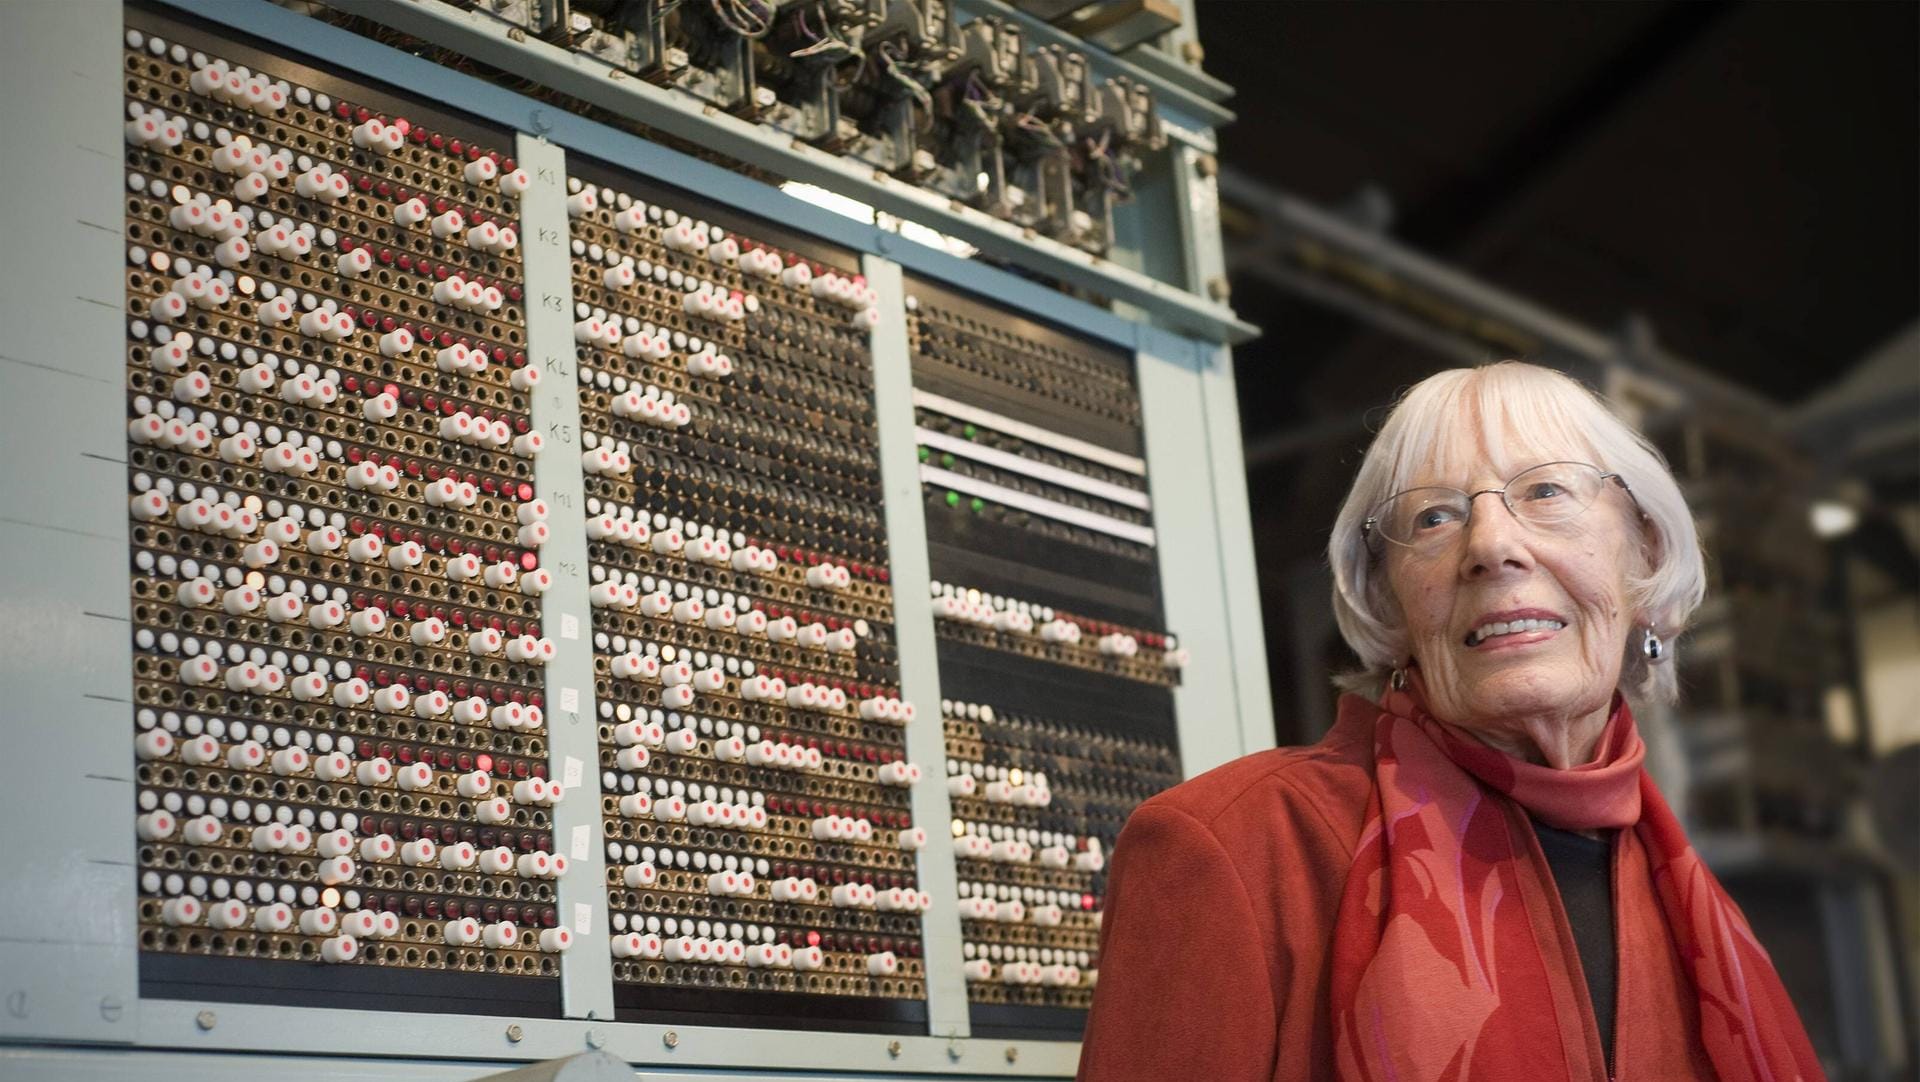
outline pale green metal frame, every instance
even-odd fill
[[[957,915],[937,906],[925,925],[930,1033],[916,1037],[613,1023],[598,819],[585,547],[557,531],[548,565],[571,564],[542,603],[562,655],[548,671],[554,769],[579,761],[581,786],[557,814],[556,834],[580,869],[560,886],[561,912],[587,931],[562,963],[563,1020],[441,1016],[140,999],[137,991],[132,766],[127,739],[132,696],[125,466],[121,32],[117,4],[19,0],[0,9],[0,90],[7,102],[0,224],[14,254],[3,275],[0,438],[12,466],[0,488],[0,557],[7,560],[4,736],[16,768],[0,791],[0,815],[11,825],[0,884],[0,1074],[8,1078],[473,1078],[515,1064],[601,1047],[657,1078],[746,1079],[810,1071],[807,1078],[1069,1077],[1077,1059],[1077,1043],[969,1037]],[[540,177],[522,205],[529,221],[565,225],[563,168],[570,148],[853,249],[882,301],[874,335],[875,391],[904,692],[930,708],[940,698],[931,609],[922,590],[928,565],[916,467],[902,280],[908,270],[1130,350],[1137,356],[1167,620],[1194,656],[1175,702],[1184,764],[1191,774],[1274,741],[1228,343],[1252,331],[1203,288],[1221,269],[1216,196],[1196,145],[1178,144],[1178,219],[1151,222],[1138,242],[1173,246],[1190,280],[1173,285],[967,220],[937,221],[1028,268],[1099,286],[1130,304],[1117,313],[806,204],[762,183],[405,54],[261,0],[163,0],[177,9],[521,131],[516,155]],[[564,435],[579,414],[569,325],[529,305],[530,352],[552,368],[534,400],[534,419],[556,444],[537,466],[538,489],[562,516],[582,486]],[[470,43],[456,10],[431,0],[380,5],[392,19]],[[675,123],[764,160],[776,149],[678,102]],[[955,875],[948,832],[932,828],[919,874],[935,898],[952,898]],[[528,293],[568,288],[567,254],[528,245]],[[572,62],[541,43],[501,38],[492,48],[516,45],[521,69],[560,83]],[[938,710],[924,708],[906,736],[913,759],[934,765],[944,759]],[[913,798],[916,821],[938,826],[949,817],[944,788],[923,785]],[[579,720],[556,708],[566,687],[580,694]],[[824,158],[779,141],[788,158]],[[854,195],[889,187],[867,175]]]

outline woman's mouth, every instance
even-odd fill
[[[1464,640],[1466,647],[1475,647],[1496,639],[1535,632],[1551,632],[1563,629],[1568,625],[1564,621],[1548,618],[1525,618],[1509,621],[1490,621],[1475,628],[1468,633]]]

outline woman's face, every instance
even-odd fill
[[[1428,710],[1443,721],[1492,732],[1524,732],[1531,723],[1584,717],[1607,709],[1619,679],[1625,645],[1639,617],[1630,610],[1627,579],[1641,564],[1641,530],[1631,497],[1609,481],[1587,511],[1564,523],[1532,527],[1517,520],[1495,492],[1475,497],[1466,527],[1436,549],[1386,545],[1387,582],[1402,612],[1426,692]],[[1519,455],[1513,471],[1501,471],[1476,439],[1435,457],[1436,463],[1465,464],[1464,472],[1420,475],[1411,485],[1445,485],[1471,493],[1503,486],[1509,473],[1555,459],[1587,460],[1583,453]],[[1563,624],[1489,635],[1489,625],[1527,619]]]

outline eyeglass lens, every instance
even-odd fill
[[[1532,467],[1511,478],[1500,492],[1509,510],[1519,520],[1533,527],[1561,523],[1578,515],[1594,502],[1606,480],[1598,468],[1583,463],[1555,462]],[[1472,496],[1464,491],[1443,487],[1423,487],[1404,491],[1384,501],[1375,516],[1377,529],[1386,539],[1405,545],[1427,545],[1457,535],[1472,514]]]

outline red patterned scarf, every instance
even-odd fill
[[[1424,1082],[1490,1080],[1593,1082],[1608,1076],[1573,945],[1550,873],[1526,817],[1567,830],[1614,829],[1615,926],[1621,951],[1615,1073],[1620,1080],[1718,1078],[1725,1082],[1811,1082],[1825,1077],[1776,971],[1739,910],[1684,837],[1681,826],[1642,767],[1645,751],[1626,702],[1618,697],[1591,764],[1563,771],[1514,759],[1425,713],[1416,673],[1407,691],[1387,693],[1375,729],[1377,784],[1343,897],[1332,950],[1332,1017],[1338,1077],[1345,1082]]]

